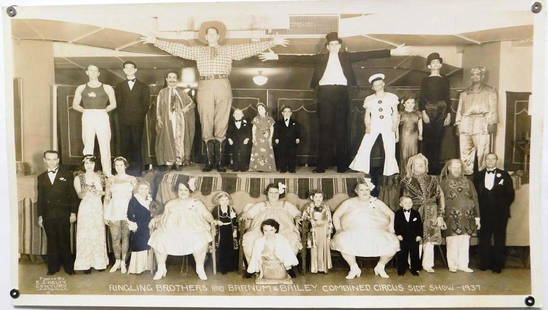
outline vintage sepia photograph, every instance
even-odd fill
[[[444,1],[312,0],[308,1],[204,1],[76,4],[40,3],[3,6],[5,82],[9,90],[5,99],[8,170],[12,304],[19,306],[292,307],[542,307],[542,174],[546,36],[546,11],[541,2],[522,0],[482,0]]]

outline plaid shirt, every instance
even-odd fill
[[[232,60],[241,60],[255,55],[265,50],[274,46],[273,40],[255,43],[232,45],[226,45],[215,48],[207,46],[187,46],[183,44],[161,40],[157,40],[155,46],[171,54],[182,58],[196,61],[198,70],[200,76],[207,76],[217,74],[229,74],[232,67]],[[216,48],[216,55],[214,56]]]

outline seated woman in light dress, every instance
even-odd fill
[[[177,197],[166,204],[162,215],[153,219],[150,225],[153,231],[148,242],[153,249],[158,263],[158,269],[153,280],[159,280],[167,274],[166,261],[167,255],[172,255],[181,256],[193,254],[196,265],[196,273],[201,280],[208,280],[204,268],[204,263],[208,245],[212,240],[211,228],[214,221],[213,217],[209,211],[202,202],[191,197],[191,191],[195,190],[194,183],[195,179],[191,178],[186,182],[178,182],[176,186],[177,192]]]
[[[292,250],[296,254],[302,247],[299,230],[295,224],[299,224],[301,212],[292,204],[284,200],[279,199],[284,197],[285,189],[285,185],[272,183],[266,186],[265,193],[267,197],[266,201],[258,203],[252,206],[241,215],[244,220],[250,222],[250,226],[243,236],[242,245],[247,262],[250,262],[252,251],[256,240],[262,236],[261,225],[265,219],[273,219],[280,224],[279,234],[284,236],[288,241]]]
[[[247,273],[258,273],[256,280],[256,284],[289,284],[293,283],[291,277],[294,277],[295,275],[291,268],[299,264],[296,255],[292,250],[287,239],[278,233],[280,228],[279,223],[272,219],[268,219],[262,222],[260,226],[263,236],[255,241],[250,262],[247,269]]]
[[[336,232],[331,244],[332,249],[340,252],[351,269],[345,279],[352,279],[361,276],[361,270],[356,261],[356,256],[363,257],[380,257],[379,261],[374,270],[375,275],[385,278],[389,278],[384,269],[385,266],[399,249],[399,242],[394,232],[393,226],[394,218],[394,212],[380,200],[369,195],[374,186],[369,178],[357,184],[355,190],[357,197],[350,198],[342,203],[335,211],[333,218],[333,222]]]

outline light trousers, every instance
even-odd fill
[[[211,80],[199,80],[199,89],[197,93],[197,106],[201,123],[202,135],[202,139],[206,142],[213,139],[220,141],[225,140],[232,103],[232,91],[230,83],[228,79],[215,79]]]
[[[82,115],[82,138],[84,146],[83,155],[93,155],[94,153],[95,137],[97,136],[99,146],[101,163],[104,175],[111,175],[112,171],[111,166],[111,152],[110,147],[111,131],[108,113],[103,109],[85,109]]]
[[[473,174],[474,162],[475,157],[477,154],[478,162],[478,170],[480,171],[485,168],[485,162],[484,164],[485,155],[489,153],[490,139],[490,134],[467,134],[461,133],[459,135],[460,153],[460,157],[463,162],[464,166],[464,172],[467,176]]]
[[[422,251],[418,251],[423,254],[422,255],[422,265],[423,269],[428,269],[433,268],[434,264],[434,244],[429,242],[427,242],[422,245]]]
[[[385,155],[383,175],[388,176],[398,173],[399,169],[395,154],[395,132],[391,131],[391,129],[385,129],[385,130],[368,133],[365,134],[363,138],[358,151],[353,161],[350,165],[351,170],[361,171],[368,174],[370,170],[370,157],[372,148],[379,134],[382,138]]]
[[[458,235],[456,236],[450,236],[446,237],[447,255],[447,260],[448,266],[450,270],[463,269],[468,268],[469,260],[469,253],[470,235]]]

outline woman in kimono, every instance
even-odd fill
[[[168,168],[174,165],[176,169],[181,169],[181,166],[190,164],[190,159],[195,131],[195,104],[182,88],[177,87],[178,79],[178,72],[170,71],[166,76],[166,87],[158,92],[156,107],[156,156],[157,164],[167,166]]]
[[[293,284],[291,277],[295,274],[291,271],[292,267],[298,265],[298,261],[296,255],[292,250],[288,240],[279,233],[280,227],[279,223],[272,219],[267,219],[262,222],[260,228],[263,236],[256,240],[253,249],[247,270],[248,273],[258,273],[256,280],[256,284]]]
[[[451,272],[456,272],[459,270],[465,272],[474,272],[468,267],[469,261],[469,255],[470,237],[475,234],[480,227],[480,215],[478,197],[473,182],[464,176],[464,167],[461,159],[451,159],[445,165],[441,173],[441,180],[440,185],[445,197],[445,221],[447,228],[446,232],[447,258],[448,267]]]
[[[439,245],[442,241],[442,237],[441,230],[445,228],[445,224],[443,219],[444,215],[445,205],[444,194],[440,187],[438,177],[432,175],[428,175],[428,159],[420,153],[409,158],[406,169],[406,175],[401,181],[401,194],[411,198],[413,202],[413,208],[419,211],[423,222],[422,265],[423,269],[428,272],[434,272],[434,245]]]

